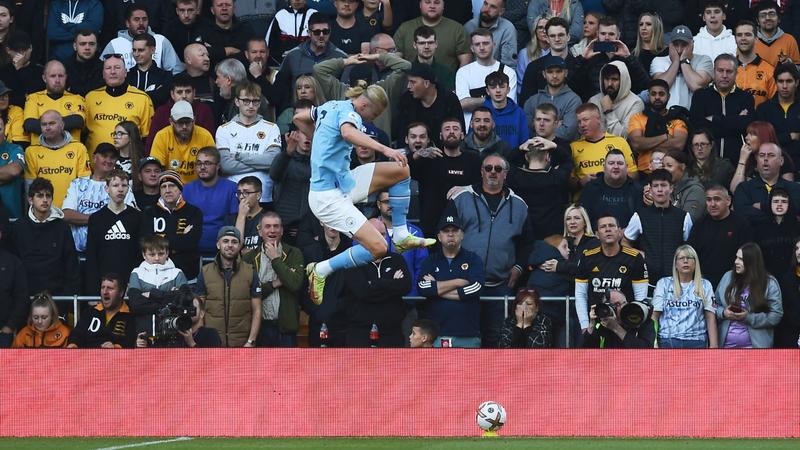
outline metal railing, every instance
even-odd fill
[[[100,302],[100,296],[81,296],[75,295],[73,296],[53,296],[53,300],[60,302],[71,302],[74,316],[75,324],[79,320],[80,308],[80,303]],[[541,297],[542,302],[564,302],[566,307],[565,310],[565,324],[563,332],[565,333],[565,345],[569,348],[570,342],[570,329],[569,325],[570,319],[570,302],[574,301],[574,298],[570,296],[562,297]],[[480,301],[504,301],[504,318],[508,316],[508,306],[509,302],[514,300],[514,296],[505,295],[507,296],[484,296],[480,297]],[[402,300],[413,301],[420,301],[425,299],[425,297],[419,296],[404,296]]]

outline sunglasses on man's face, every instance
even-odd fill
[[[330,34],[331,30],[326,28],[327,29],[316,29],[310,30],[310,33],[313,35],[317,36],[326,35]]]
[[[482,168],[485,172],[490,173],[493,171],[497,173],[501,173],[504,171],[504,167],[501,165],[486,165]]]

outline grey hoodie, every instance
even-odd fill
[[[639,97],[631,92],[631,82],[629,73],[627,67],[623,61],[612,61],[601,69],[599,83],[602,88],[602,78],[606,68],[609,64],[614,66],[620,71],[620,87],[618,95],[612,102],[612,109],[608,113],[604,112],[601,104],[601,100],[605,94],[601,92],[591,97],[588,102],[597,105],[601,112],[601,120],[604,127],[608,133],[626,138],[628,137],[628,124],[633,115],[644,110],[644,103]]]
[[[162,35],[155,33],[148,27],[147,32],[153,36],[156,42],[156,49],[153,55],[153,61],[158,67],[175,75],[185,70],[184,66],[172,45],[168,39]],[[122,55],[125,62],[125,68],[128,70],[137,65],[132,54],[132,47],[133,37],[129,34],[127,29],[123,29],[118,32],[117,37],[111,40],[102,51],[101,58],[103,61],[108,55],[115,54]]]
[[[529,125],[533,123],[533,119],[536,107],[542,104],[547,103],[553,104],[558,109],[558,118],[562,123],[556,130],[556,136],[569,141],[578,139],[578,127],[576,114],[576,110],[582,103],[580,97],[572,91],[572,89],[565,83],[555,95],[551,95],[547,87],[540,89],[538,93],[527,99],[524,105],[524,111],[527,117]]]

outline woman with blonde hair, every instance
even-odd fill
[[[570,23],[569,33],[571,42],[576,42],[581,39],[584,16],[584,11],[582,3],[578,0],[530,0],[527,13],[528,23],[532,23],[534,18],[543,16],[548,17],[562,17]]]
[[[651,12],[645,12],[640,15],[638,21],[638,30],[636,44],[632,52],[635,57],[639,59],[645,69],[648,73],[653,59],[659,56],[667,56],[669,47],[665,44],[663,34],[663,24],[659,15]]]
[[[525,72],[529,63],[550,53],[550,47],[546,32],[548,16],[541,16],[534,19],[531,24],[531,37],[527,45],[518,52],[516,72],[518,80],[523,80]],[[518,91],[521,91],[522,82],[518,81]]]
[[[664,348],[719,348],[716,318],[714,307],[714,293],[711,283],[703,278],[697,253],[691,245],[682,245],[676,249],[673,262],[672,276],[663,278],[658,281],[653,296],[653,320],[659,324],[658,331],[659,347]]]
[[[59,319],[57,306],[48,292],[44,291],[34,296],[31,305],[28,324],[18,332],[12,346],[14,348],[63,348],[66,344],[71,330]]]
[[[323,91],[318,82],[312,75],[300,75],[296,81],[292,105],[299,100],[308,100],[312,102],[314,106],[318,106],[326,102]],[[278,117],[276,122],[282,135],[288,133],[295,110],[294,106],[291,106],[283,110]]]

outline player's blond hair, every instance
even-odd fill
[[[382,87],[375,85],[369,85],[363,80],[358,80],[355,86],[351,87],[345,93],[345,97],[352,99],[362,96],[366,97],[370,102],[384,110],[387,108],[389,102],[388,100],[388,96]]]

